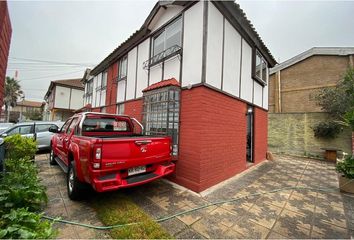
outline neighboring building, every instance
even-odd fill
[[[17,102],[17,104],[13,109],[12,107],[11,112],[16,112],[19,117],[17,118],[21,121],[22,120],[28,119],[33,120],[40,120],[39,117],[41,118],[42,114],[43,114],[43,110],[45,103],[46,102],[41,102],[25,100],[20,101],[22,102]],[[37,119],[32,119],[35,118]]]
[[[44,120],[56,121],[59,120],[63,121],[72,116],[75,111],[83,107],[83,101],[84,87],[80,79],[69,79],[63,80],[52,81],[44,98],[46,103],[44,114]]]
[[[0,106],[4,106],[4,89],[6,73],[8,58],[9,53],[12,30],[9,14],[7,5],[7,1],[6,0],[4,1],[0,1]]]
[[[276,66],[270,71],[269,88],[269,112],[282,113],[307,112],[322,112],[321,108],[316,103],[314,97],[318,92],[318,90],[329,87],[334,87],[344,76],[349,66],[354,67],[354,47],[315,47],[292,58]]]
[[[135,117],[143,122],[146,134],[155,135],[170,135],[173,140],[173,153],[177,166],[176,172],[171,180],[195,191],[200,192],[245,170],[252,162],[259,163],[265,159],[267,149],[268,67],[273,67],[276,62],[239,6],[232,1],[195,1],[160,1],[155,6],[140,29],[133,34],[89,73],[84,78],[85,85],[84,106],[92,106],[92,111],[125,114]]]
[[[315,97],[321,89],[334,87],[345,75],[348,68],[354,66],[354,47],[315,47],[296,56],[276,66],[270,70],[269,89],[269,132],[268,136],[269,150],[273,152],[279,152],[291,154],[316,156],[321,157],[324,152],[323,148],[336,148],[348,153],[351,153],[351,131],[348,129],[344,129],[337,138],[331,139],[315,138],[313,128],[321,122],[330,121],[330,116],[322,111],[321,107],[317,105]]]

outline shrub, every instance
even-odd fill
[[[52,237],[56,234],[52,229],[52,223],[46,220],[41,220],[42,215],[38,213],[42,206],[47,202],[47,198],[44,187],[40,183],[36,166],[32,160],[36,151],[36,145],[33,139],[21,137],[19,134],[5,138],[6,150],[7,151],[5,165],[7,172],[1,174],[0,183],[0,238],[9,238],[13,239],[24,238],[48,238]]]
[[[32,138],[23,137],[18,134],[16,134],[5,138],[6,156],[7,159],[17,160],[18,159],[33,159],[37,150],[36,143],[34,139]]]
[[[40,181],[37,175],[37,170],[35,165],[31,161],[27,159],[23,159],[13,160],[6,160],[6,168],[8,172],[2,179],[0,183],[0,213],[3,214],[9,212],[10,209],[23,207],[27,207],[31,211],[38,211],[47,201],[47,197],[45,192],[45,188],[40,184]]]
[[[12,209],[9,213],[2,216],[0,223],[0,238],[11,239],[47,239],[54,236],[55,232],[52,229],[52,223],[48,221],[41,221],[41,217],[42,215],[30,212],[29,212],[27,208],[19,208],[17,209]]]
[[[347,156],[344,160],[337,163],[336,166],[336,171],[341,174],[345,176],[346,178],[350,179],[354,179],[354,158],[351,156]]]
[[[314,135],[317,138],[333,139],[334,138],[342,131],[342,128],[340,124],[336,122],[332,121],[327,121],[329,122],[321,122],[313,127]]]

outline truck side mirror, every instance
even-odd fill
[[[48,131],[54,133],[59,133],[59,129],[58,126],[54,125],[50,127],[49,127]]]

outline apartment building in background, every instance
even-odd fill
[[[73,115],[75,111],[83,107],[83,101],[84,87],[80,79],[67,79],[61,80],[51,81],[50,85],[46,94],[44,98],[46,102],[43,119],[49,121],[64,121]]]

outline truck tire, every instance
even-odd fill
[[[55,159],[56,156],[55,155],[52,147],[51,145],[50,152],[49,161],[50,165],[57,165],[57,163]]]
[[[69,165],[67,176],[67,189],[68,197],[72,200],[78,200],[84,195],[82,194],[85,188],[85,187],[84,183],[80,182],[77,177],[76,170],[75,162],[73,161],[71,161]]]

